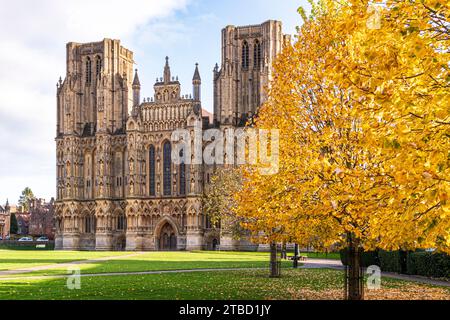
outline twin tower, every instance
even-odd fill
[[[243,126],[266,99],[266,89],[271,79],[271,64],[290,36],[282,34],[282,24],[278,21],[268,21],[260,25],[238,27],[228,26],[222,30],[222,64],[214,67],[214,113],[212,117],[201,105],[201,79],[197,64],[192,81],[193,89],[192,95],[182,95],[180,81],[172,76],[167,56],[162,77],[156,79],[153,98],[141,100],[141,86],[137,72],[134,68],[133,53],[120,45],[120,41],[107,39],[100,42],[81,44],[67,43],[67,72],[64,80],[60,79],[57,85],[57,122],[56,143],[57,157],[56,248],[70,250],[175,250],[222,249],[242,249],[257,248],[244,240],[234,240],[225,228],[213,226],[203,211],[201,199],[215,167],[204,164],[175,164],[171,159],[171,132],[179,128],[193,130],[195,123],[202,122],[203,129]]]

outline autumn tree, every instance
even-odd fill
[[[279,173],[272,176],[260,175],[258,165],[245,168],[243,189],[236,194],[236,214],[246,219],[245,227],[279,242],[279,235],[269,233],[275,228],[280,228],[298,243],[324,247],[334,244],[348,246],[352,255],[347,286],[349,299],[363,299],[359,252],[379,248],[389,250],[433,247],[445,252],[450,252],[450,213],[448,195],[450,186],[449,31],[449,5],[438,1],[324,1],[313,5],[313,14],[305,19],[294,44],[285,48],[276,61],[268,101],[261,109],[256,124],[256,128],[280,128]]]
[[[206,186],[206,189],[202,199],[203,207],[205,212],[210,219],[213,225],[221,225],[221,231],[229,234],[233,238],[240,238],[245,232],[241,226],[242,218],[234,214],[233,209],[236,205],[236,202],[233,197],[235,193],[239,192],[242,186],[242,180],[241,171],[238,167],[232,166],[219,166],[214,171],[211,178],[210,184]]]

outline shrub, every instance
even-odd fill
[[[443,253],[436,253],[421,251],[412,252],[398,251],[386,251],[381,250],[377,251],[363,252],[361,257],[362,261],[361,262],[363,267],[367,267],[371,265],[376,265],[380,266],[381,270],[387,272],[406,273],[410,275],[419,275],[429,277],[450,279],[450,256]],[[344,265],[348,265],[347,249],[343,249],[340,251],[341,261]]]
[[[407,255],[405,251],[389,251],[379,250],[379,256],[380,266],[381,270],[387,272],[406,273],[406,269],[407,269],[406,265],[407,263],[406,259]]]
[[[368,252],[363,252],[361,255],[361,261],[362,267],[366,268],[372,265],[377,265],[379,266],[378,252],[376,251],[366,251]],[[342,264],[344,265],[348,265],[348,257],[347,253],[349,249],[345,248],[341,250],[340,251],[340,255]]]
[[[450,279],[450,256],[442,253],[422,252],[412,252],[408,254],[407,265],[407,273],[413,275],[419,275],[429,277],[441,278],[445,278]]]

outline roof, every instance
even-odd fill
[[[134,80],[132,85],[135,86],[140,86],[140,83],[138,75],[138,71],[139,70],[135,69],[135,73]]]
[[[196,63],[196,66],[193,78],[193,80],[201,80],[199,71],[198,67],[198,63]]]
[[[213,122],[213,114],[212,114],[205,109],[202,108],[202,117],[208,117],[210,122]]]

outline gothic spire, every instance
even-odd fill
[[[198,68],[198,63],[196,63],[196,66],[192,82],[193,86],[193,92],[194,100],[196,101],[200,101],[201,97],[201,80]]]
[[[135,74],[133,82],[133,87],[139,87],[140,89],[140,81],[138,75],[138,71],[139,70],[135,69]]]
[[[171,76],[170,68],[169,63],[169,58],[170,57],[166,56],[166,61],[164,69],[164,83],[166,83],[170,82]]]
[[[201,77],[200,76],[198,67],[198,63],[194,64],[196,65],[195,72],[194,71],[193,81],[199,80],[200,81],[201,81]]]
[[[141,88],[139,79],[138,75],[138,71],[139,70],[135,69],[135,74],[132,87],[133,91],[133,107],[139,106],[140,102],[140,90]]]

